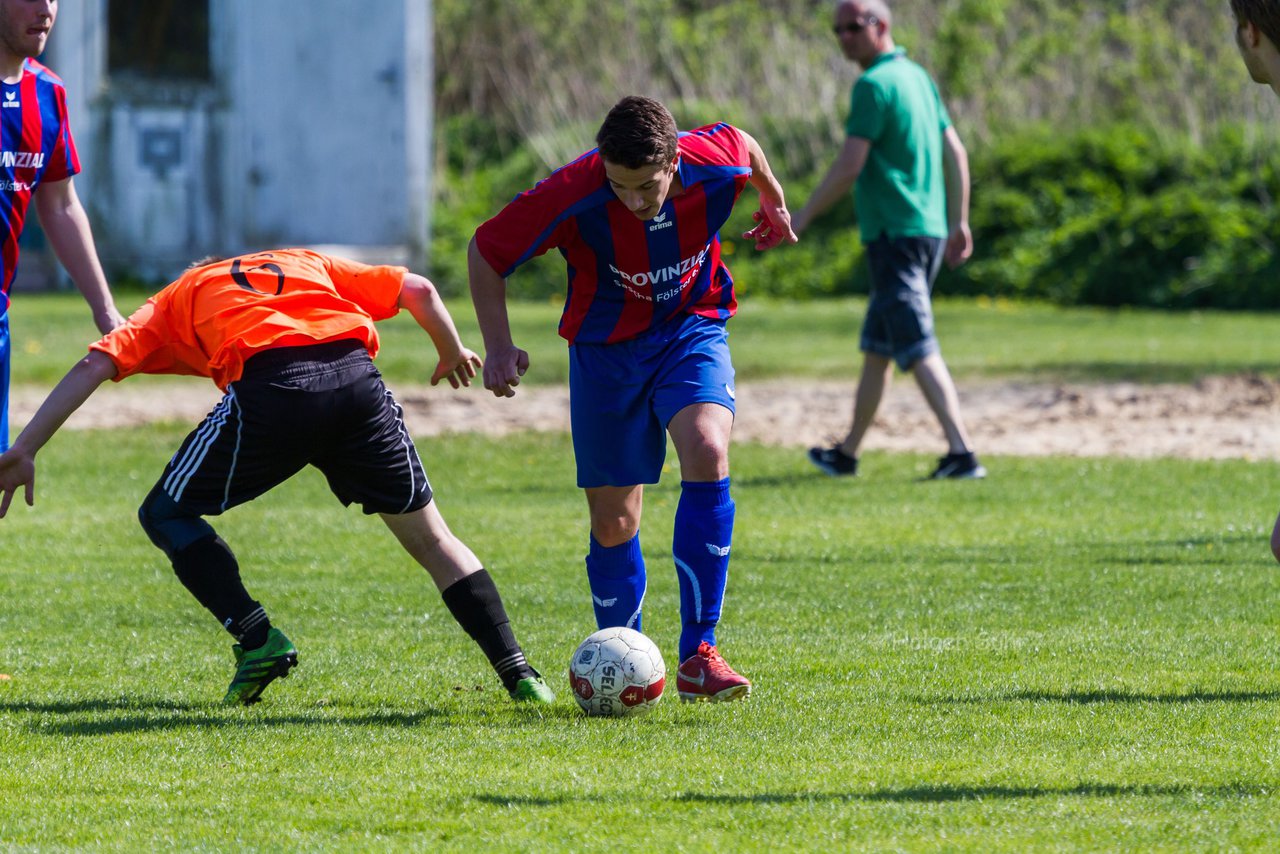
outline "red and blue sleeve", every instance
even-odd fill
[[[505,278],[523,263],[554,248],[564,246],[571,238],[576,228],[575,216],[590,208],[615,198],[606,181],[602,165],[596,152],[590,152],[559,169],[530,189],[520,194],[497,214],[478,228],[475,235],[476,245],[481,255],[499,275]]]

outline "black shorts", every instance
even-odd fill
[[[428,505],[433,493],[398,406],[361,343],[345,341],[264,351],[247,360],[242,378],[231,384],[221,402],[186,439],[166,468],[158,484],[182,509],[198,515],[215,515],[259,496],[311,464],[324,474],[332,491],[346,505],[359,501],[366,513],[402,514]]]

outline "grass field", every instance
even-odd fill
[[[586,535],[566,437],[448,438],[422,448],[445,515],[494,572],[528,653],[562,695],[545,713],[514,708],[428,584],[377,522],[337,505],[311,473],[217,522],[240,555],[248,585],[300,647],[301,665],[251,709],[225,709],[216,704],[231,673],[229,640],[185,592],[133,521],[133,512],[182,434],[176,427],[58,436],[44,454],[36,508],[16,507],[0,525],[0,670],[13,678],[0,682],[0,850],[300,849],[645,850],[1268,849],[1280,833],[1276,569],[1266,549],[1276,464],[999,459],[999,476],[982,483],[917,484],[928,459],[868,454],[865,477],[851,483],[813,476],[792,453],[750,446],[734,451],[738,524],[722,648],[757,685],[750,701],[716,708],[665,701],[647,718],[621,721],[584,719],[567,693],[564,669],[574,645],[593,628],[581,567]],[[643,544],[651,570],[646,629],[670,657],[677,637],[676,586],[668,555],[676,477],[649,491]]]
[[[563,675],[572,649],[594,627],[582,572],[586,518],[566,436],[450,437],[421,445],[444,515],[494,572],[526,650],[562,696],[543,713],[514,708],[430,587],[377,522],[339,507],[313,472],[216,522],[239,553],[248,585],[300,648],[301,666],[252,709],[224,709],[217,703],[231,675],[230,641],[189,596],[135,523],[134,511],[189,425],[59,435],[42,455],[36,508],[15,507],[0,525],[0,739],[0,850],[587,850],[607,848],[661,850],[1270,850],[1280,833],[1280,651],[1276,636],[1277,571],[1267,549],[1277,463],[984,458],[998,473],[985,483],[916,483],[932,460],[871,452],[855,482],[817,477],[793,451],[736,445],[733,469],[738,515],[722,649],[757,685],[750,701],[717,708],[664,702],[643,720],[595,721],[579,715]],[[938,320],[957,375],[1174,380],[1245,369],[1274,373],[1278,319],[1262,315],[1116,313],[943,301]],[[821,307],[749,302],[733,325],[739,376],[847,375],[857,301]],[[14,305],[15,383],[46,385],[59,378],[92,334],[77,298],[20,296]],[[668,551],[678,477],[648,490],[643,540],[651,574],[645,628],[673,662],[678,594]],[[517,340],[534,352],[534,381],[558,382],[564,359],[550,305],[516,306]],[[399,320],[386,326],[384,370],[394,382],[412,382],[426,350],[421,335]],[[465,334],[474,324],[466,304],[454,307]]]
[[[1252,371],[1276,375],[1280,361],[1280,318],[1273,313],[1167,312],[1056,307],[1040,304],[941,299],[936,305],[937,325],[947,361],[956,377],[1007,376],[1075,380],[1187,381],[1206,374]],[[854,299],[807,303],[752,299],[745,299],[730,326],[735,365],[740,381],[791,375],[813,378],[848,378],[855,369],[858,328],[866,301]],[[15,384],[52,385],[96,336],[83,301],[74,295],[19,294],[11,308]],[[514,303],[510,306],[515,343],[531,352],[530,383],[566,382],[567,349],[555,332],[560,307],[552,303]],[[424,368],[430,349],[429,341],[405,314],[380,325],[384,347],[378,363],[393,385],[424,382],[435,362]],[[464,340],[478,350],[482,347],[471,305],[464,300],[449,303]],[[122,311],[130,311],[146,297],[131,291],[118,297]]]

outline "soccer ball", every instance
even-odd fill
[[[665,664],[657,646],[642,633],[625,627],[609,627],[593,633],[582,642],[574,653],[569,666],[569,678],[574,696],[581,708],[590,716],[625,716],[646,712],[660,701],[665,685]]]

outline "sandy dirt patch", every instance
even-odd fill
[[[963,412],[978,449],[982,454],[1152,457],[1280,459],[1280,382],[1255,375],[1215,376],[1193,384],[1072,384],[995,381],[961,381],[960,392]],[[513,399],[498,399],[478,387],[455,392],[448,388],[396,387],[413,434],[426,436],[471,431],[492,435],[527,429],[557,431],[568,430],[568,391],[564,388],[524,386]],[[825,443],[848,428],[854,383],[773,380],[738,385],[735,440],[794,447]],[[72,429],[120,427],[161,420],[197,423],[216,403],[220,394],[209,384],[194,380],[188,383],[113,385],[101,389],[67,424]],[[887,394],[865,449],[941,453],[944,449],[939,428],[911,379],[899,377]],[[21,387],[12,390],[11,414],[15,427],[27,422],[48,389]]]

